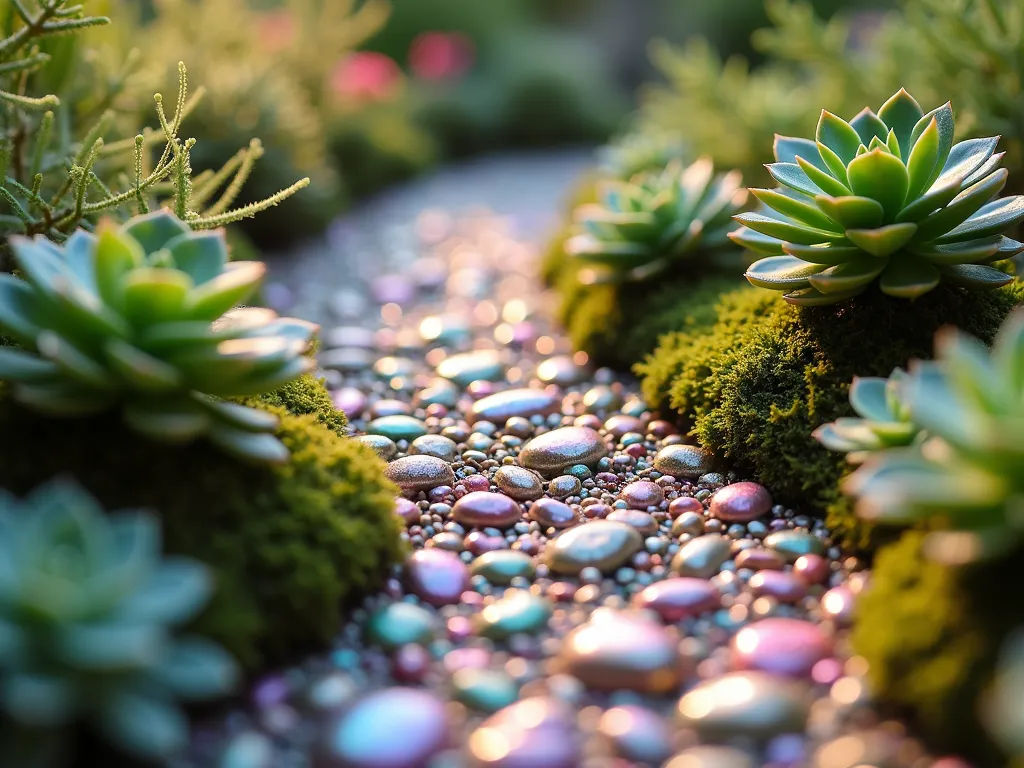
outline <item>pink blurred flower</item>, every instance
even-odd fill
[[[475,59],[475,48],[472,40],[462,33],[446,33],[433,31],[421,33],[412,42],[409,53],[409,63],[413,72],[417,77],[427,80],[436,80],[455,79],[467,73],[473,66]]]
[[[396,62],[385,54],[374,52],[359,52],[348,55],[337,63],[331,76],[331,84],[334,92],[339,95],[369,101],[386,100],[394,96],[401,81],[402,73]]]
[[[259,26],[259,36],[264,49],[270,52],[277,52],[289,47],[294,42],[296,34],[296,25],[290,11],[283,10],[270,11],[263,14]]]

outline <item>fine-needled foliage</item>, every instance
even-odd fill
[[[255,292],[266,274],[261,262],[229,262],[223,232],[196,233],[167,210],[136,217],[120,227],[102,226],[97,236],[80,229],[60,247],[43,238],[14,237],[12,245],[21,276],[0,275],[0,328],[23,347],[0,348],[0,376],[11,384],[13,397],[31,408],[54,416],[82,416],[118,408],[128,426],[153,440],[184,443],[203,436],[223,449],[255,461],[284,462],[288,451],[272,434],[277,421],[267,413],[223,400],[275,390],[312,369],[314,362],[305,354],[318,327],[305,321],[280,317],[266,308],[235,308]]]
[[[9,234],[42,235],[59,244],[80,227],[91,229],[100,215],[107,214],[123,219],[167,204],[194,229],[207,229],[246,219],[281,202],[308,184],[308,179],[286,183],[238,207],[232,208],[262,151],[258,139],[213,170],[193,176],[191,160],[196,141],[181,135],[183,119],[202,101],[202,89],[189,99],[185,66],[177,64],[178,93],[172,114],[167,114],[161,94],[155,96],[158,126],[139,132],[135,120],[126,118],[122,97],[141,64],[139,50],[128,52],[122,66],[111,73],[86,64],[77,35],[108,22],[106,17],[85,15],[82,5],[73,5],[64,0],[5,2],[0,14],[0,103],[0,179],[0,235],[5,242]],[[124,131],[137,132],[131,139],[111,138]],[[7,261],[6,244],[0,247],[0,260]]]
[[[858,499],[856,513],[873,521],[908,524],[927,520],[944,529],[932,532],[927,542],[929,554],[945,563],[957,563],[1006,553],[1021,545],[1024,523],[1024,308],[1011,315],[997,336],[991,354],[980,341],[952,328],[942,331],[936,339],[936,361],[915,363],[904,391],[911,422],[929,435],[920,447],[884,450],[845,481],[844,490]]]
[[[69,481],[52,481],[21,500],[0,491],[0,675],[0,753],[8,766],[60,766],[75,752],[74,726],[84,722],[120,750],[141,758],[167,758],[186,745],[188,734],[187,720],[175,700],[201,700],[229,693],[238,674],[232,658],[218,645],[197,636],[176,637],[176,630],[203,610],[214,587],[207,567],[188,558],[161,558],[161,528],[155,516],[146,512],[106,514],[83,488]]]
[[[807,305],[841,302],[862,292],[876,280],[885,295],[914,299],[933,289],[943,280],[976,289],[1003,286],[1013,278],[990,264],[1024,251],[1024,245],[1001,234],[1024,219],[1024,196],[998,198],[1009,173],[998,167],[1003,153],[995,153],[998,137],[971,139],[954,144],[954,116],[949,102],[925,114],[915,99],[902,89],[883,104],[878,114],[866,108],[849,122],[823,109],[814,140],[776,136],[774,149],[776,162],[767,167],[781,188],[751,190],[769,211],[739,214],[735,219],[745,226],[731,236],[735,242],[768,256],[752,264],[745,276],[754,285],[784,292],[787,301]]]

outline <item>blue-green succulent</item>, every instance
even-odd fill
[[[318,327],[305,321],[279,317],[270,309],[238,306],[256,291],[266,272],[262,262],[230,262],[223,231],[195,232],[167,210],[131,218],[124,226],[102,225],[96,235],[80,229],[59,246],[44,238],[11,237],[11,244],[21,277],[0,274],[0,329],[20,346],[0,348],[0,378],[10,383],[14,397],[28,407],[57,416],[86,415],[118,407],[127,425],[155,440],[183,443],[202,436],[240,457],[260,461],[284,461],[289,453],[273,433],[278,420],[271,415],[227,400],[273,390],[309,371],[315,364],[306,353]]]
[[[615,179],[628,180],[637,174],[664,169],[672,162],[685,160],[687,153],[685,144],[677,134],[648,129],[628,134],[600,149],[598,153],[598,164],[601,172]]]
[[[847,459],[852,463],[861,463],[873,452],[893,447],[909,445],[919,437],[921,431],[911,420],[903,391],[907,381],[907,373],[898,367],[892,373],[888,379],[877,377],[856,377],[851,384],[849,395],[850,404],[859,417],[845,417],[821,426],[812,435],[827,448],[834,451],[847,453]]]
[[[852,298],[874,284],[886,295],[912,299],[933,290],[942,280],[971,288],[993,288],[1007,284],[1013,278],[991,264],[1024,251],[1024,245],[1002,234],[1024,219],[1024,196],[998,197],[1007,179],[1007,170],[999,168],[1003,153],[995,153],[998,137],[976,138],[954,143],[954,116],[949,102],[926,113],[909,93],[901,89],[876,112],[866,109],[849,121],[822,110],[814,140],[776,136],[774,151],[776,162],[766,166],[780,188],[750,190],[769,210],[736,215],[743,227],[731,236],[735,242],[767,256],[749,266],[745,277],[754,285],[784,292],[787,302],[803,305],[830,304]]]
[[[919,445],[880,451],[843,482],[844,491],[858,498],[856,511],[867,519],[906,524],[925,521],[937,529],[929,537],[929,550],[935,558],[949,562],[961,562],[1000,554],[1024,544],[1024,308],[1013,311],[1000,330],[991,352],[978,340],[953,328],[941,330],[936,339],[937,360],[917,363],[912,368],[904,390],[911,423],[928,435]]]
[[[230,691],[238,677],[233,660],[220,647],[200,637],[178,636],[175,630],[198,614],[210,595],[211,579],[205,566],[185,558],[162,558],[158,519],[145,512],[106,514],[89,494],[69,481],[55,480],[20,500],[0,491],[0,723],[0,754],[5,765],[31,766],[54,765],[66,758],[75,726],[88,725],[121,751],[143,758],[166,758],[187,743],[188,723],[177,702],[212,698]]]

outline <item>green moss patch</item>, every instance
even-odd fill
[[[200,442],[179,448],[149,441],[128,430],[112,416],[64,420],[43,418],[18,406],[7,397],[0,397],[0,486],[20,494],[60,474],[72,475],[110,510],[147,507],[162,514],[166,552],[191,556],[209,564],[216,571],[216,593],[196,628],[225,645],[249,671],[284,661],[296,653],[326,645],[341,626],[341,608],[375,587],[401,553],[398,521],[392,510],[396,489],[383,478],[383,464],[368,447],[338,435],[342,417],[321,415],[313,405],[324,401],[314,390],[323,386],[309,377],[266,398],[262,407],[281,416],[278,436],[292,453],[288,463],[278,468],[243,464]],[[288,413],[281,403],[309,410],[304,416]]]
[[[851,515],[849,505],[838,500],[837,481],[848,468],[842,455],[827,451],[810,436],[814,427],[852,413],[848,403],[848,386],[854,376],[887,376],[895,366],[905,366],[910,359],[932,357],[934,333],[941,325],[952,324],[989,342],[1012,307],[1024,301],[1024,285],[1017,283],[994,292],[969,292],[945,285],[913,302],[869,292],[842,306],[802,308],[789,305],[774,293],[748,287],[724,295],[717,309],[717,321],[710,327],[664,335],[654,353],[637,368],[648,404],[675,410],[701,444],[732,461],[738,470],[758,478],[782,501],[810,511],[833,511],[829,521],[850,544],[871,544],[871,531]]]
[[[240,399],[243,403],[259,407],[260,405],[278,407],[296,415],[314,414],[318,423],[340,436],[345,436],[347,428],[347,416],[335,408],[323,381],[310,374],[305,374],[275,391],[258,396]]]
[[[909,531],[897,542],[879,550],[868,590],[859,598],[857,619],[852,638],[854,650],[869,662],[869,680],[875,694],[911,714],[917,729],[932,749],[964,753],[984,765],[1005,765],[977,720],[978,697],[992,679],[999,646],[1014,626],[1024,621],[1024,611],[1017,602],[1007,599],[1007,589],[1020,583],[1024,554],[1006,560],[959,570],[927,561],[922,552],[923,532]]]

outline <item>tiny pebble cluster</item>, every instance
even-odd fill
[[[349,415],[353,435],[387,461],[387,476],[400,488],[395,511],[404,523],[408,555],[377,594],[356,609],[331,651],[255,682],[242,708],[203,724],[183,765],[229,768],[756,768],[904,768],[968,768],[959,759],[930,757],[902,725],[878,714],[866,685],[864,661],[850,654],[848,634],[858,597],[870,579],[862,563],[833,546],[823,522],[773,501],[770,489],[736,475],[641,401],[634,381],[589,367],[585,354],[572,352],[546,319],[546,298],[537,286],[535,249],[506,219],[484,213],[454,217],[437,210],[424,212],[404,233],[403,250],[416,258],[364,286],[348,286],[337,293],[319,359],[337,406]]]

